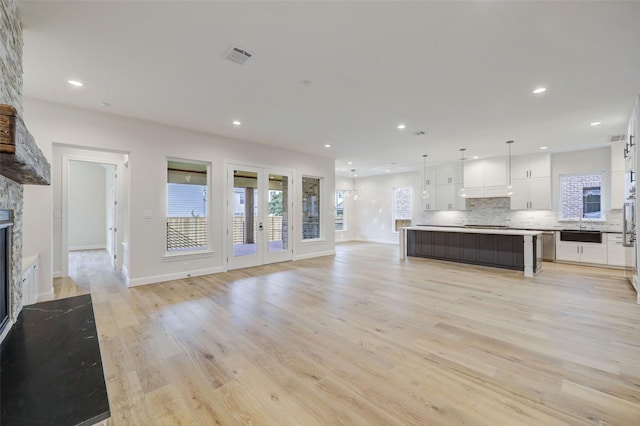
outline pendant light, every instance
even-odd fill
[[[347,187],[345,195],[350,198],[353,198],[354,201],[357,201],[359,199],[359,195],[358,190],[355,186],[355,178],[357,177],[356,173],[356,169],[349,169],[352,173],[353,188],[349,187]]]
[[[463,198],[467,196],[466,190],[464,186],[464,159],[465,161],[464,155],[464,151],[466,151],[466,148],[462,148],[460,149],[461,155],[462,175],[462,187],[458,190],[458,195]]]
[[[423,190],[421,196],[422,199],[426,200],[430,198],[430,195],[427,189],[427,169],[426,160],[428,156],[427,154],[423,155],[424,162],[424,166],[423,173],[424,171],[423,180]]]
[[[508,183],[506,187],[506,195],[510,198],[513,194],[513,189],[511,179],[511,145],[515,142],[513,140],[507,141],[505,142],[508,146]]]

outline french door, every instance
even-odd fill
[[[242,268],[277,262],[292,260],[292,247],[290,241],[291,232],[292,206],[291,188],[292,176],[290,171],[277,170],[230,163],[228,167],[228,222],[227,226],[228,246],[228,269]]]

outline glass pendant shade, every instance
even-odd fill
[[[423,190],[421,194],[421,198],[425,200],[429,199],[430,198],[430,194],[428,190],[427,189],[427,173],[426,158],[429,156],[425,154],[426,155],[423,155],[424,166],[423,171],[424,174],[423,179],[424,185]]]
[[[508,153],[508,182],[506,188],[506,194],[509,198],[510,197],[514,194],[513,189],[511,181],[511,145],[515,142],[512,140],[506,142],[509,148]]]
[[[463,197],[463,198],[467,196],[466,190],[464,187],[464,160],[465,160],[464,156],[464,152],[467,148],[462,148],[461,150],[460,148],[461,155],[462,175],[462,185],[458,192],[458,196]]]

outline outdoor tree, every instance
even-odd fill
[[[268,204],[268,211],[270,216],[282,216],[283,212],[283,199],[282,192],[278,191],[272,193]]]

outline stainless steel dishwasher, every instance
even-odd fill
[[[551,231],[545,231],[542,235],[542,242],[543,246],[542,259],[545,261],[555,262],[556,258],[555,241],[555,232]]]

